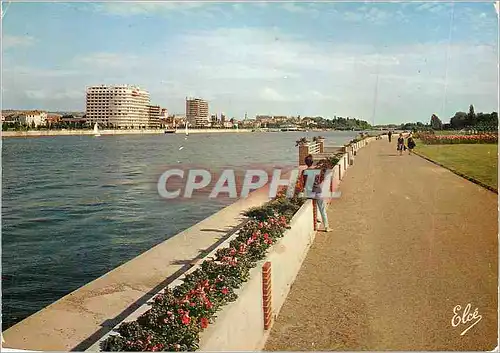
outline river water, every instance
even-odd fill
[[[188,138],[180,134],[116,136],[68,136],[3,139],[2,151],[2,331],[71,292],[216,212],[229,203],[229,200],[199,198],[194,202],[171,202],[160,198],[157,191],[157,178],[168,166],[189,164],[214,168],[222,166],[242,166],[250,164],[296,164],[299,155],[294,141],[307,134],[312,139],[313,133],[288,132],[284,133],[231,133],[191,134]],[[327,145],[343,144],[355,137],[356,132],[323,132]]]

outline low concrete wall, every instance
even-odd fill
[[[342,152],[342,146],[324,146],[323,149],[324,153],[328,153],[333,154],[333,153]]]

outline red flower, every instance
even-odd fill
[[[225,287],[221,289],[222,294],[227,295],[229,292],[228,288],[226,287]]]
[[[265,240],[263,241],[267,244],[271,244],[273,243],[272,239],[269,238],[269,234],[268,233],[264,233],[264,235],[263,235]]]
[[[182,316],[181,321],[182,323],[187,326],[191,322],[191,318],[190,318],[188,313],[186,313]]]
[[[258,228],[262,228],[263,227],[263,223],[261,222],[258,223]]]
[[[213,306],[213,304],[207,299],[205,302],[206,309],[211,309]]]
[[[236,254],[236,249],[232,248],[230,250],[230,255],[233,256]]]
[[[151,351],[158,351],[162,349],[163,349],[164,345],[163,347],[163,344],[158,344],[154,346],[151,349]]]
[[[203,329],[208,327],[209,320],[207,318],[203,317],[200,320],[201,327],[203,328]]]

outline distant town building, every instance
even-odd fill
[[[97,86],[88,87],[86,91],[86,115],[87,121],[91,124],[97,123],[106,126],[110,125],[120,128],[134,128],[147,127],[149,123],[149,107],[150,101],[149,92],[132,85],[121,85],[111,86],[101,85]]]
[[[273,118],[274,122],[279,123],[283,123],[288,121],[288,117],[286,116],[273,116]]]
[[[21,124],[25,124],[30,126],[34,124],[35,126],[39,126],[46,125],[47,114],[46,112],[38,111],[29,111],[21,114],[20,117],[19,121]]]
[[[160,126],[161,109],[159,105],[155,106],[154,105],[150,105],[148,106],[149,116],[148,127],[151,128],[159,128]]]
[[[12,114],[8,115],[2,115],[2,123],[10,124],[19,123],[20,123],[20,116],[15,114]]]
[[[208,102],[204,100],[197,98],[186,98],[186,116],[188,123],[197,126],[206,126],[210,125],[210,120],[208,106]]]
[[[58,114],[48,114],[46,119],[46,123],[47,125],[59,123],[61,121],[62,117],[62,115]]]

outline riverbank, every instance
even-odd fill
[[[93,130],[38,130],[34,131],[2,131],[2,137],[6,138],[11,137],[33,137],[56,136],[78,136],[87,135],[92,136],[95,134]],[[165,134],[165,129],[147,129],[143,130],[137,129],[132,130],[100,130],[99,132],[101,136],[119,135],[154,134]],[[252,132],[252,129],[190,129],[189,134],[210,133],[233,133]],[[185,129],[179,129],[172,132],[178,134],[185,134]]]

